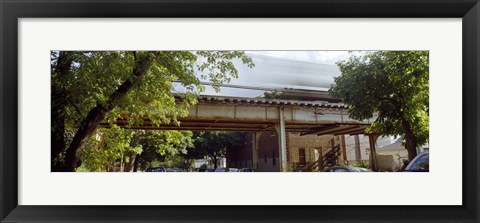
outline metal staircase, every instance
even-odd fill
[[[296,167],[296,171],[299,172],[314,172],[321,171],[326,170],[324,169],[340,164],[338,163],[341,153],[341,148],[339,144],[335,145],[334,144],[334,140],[332,137],[331,144],[332,146],[330,150],[326,153],[321,156],[320,156],[319,160],[318,160],[314,162],[308,162],[304,164],[297,164]]]

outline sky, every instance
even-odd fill
[[[349,55],[348,51],[246,51],[246,53],[254,55],[261,55],[277,57],[282,58],[286,58],[299,60],[303,60],[317,63],[335,65],[336,61],[347,59]]]
[[[338,61],[347,59],[351,54],[347,51],[246,51],[245,53],[252,58],[253,63],[255,64],[255,68],[248,68],[239,61],[235,62],[235,66],[239,72],[239,79],[232,79],[231,84],[235,85],[250,86],[272,88],[290,88],[320,90],[327,90],[333,82],[333,78],[341,74],[335,64]],[[232,88],[222,87],[219,93],[215,92],[212,88],[207,86],[206,92],[202,94],[209,95],[236,96],[241,97],[255,97],[263,95],[263,91],[239,89],[240,88]]]

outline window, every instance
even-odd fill
[[[299,151],[299,163],[303,165],[307,164],[306,163],[306,161],[305,148],[300,148]]]

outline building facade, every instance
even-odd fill
[[[361,135],[337,135],[302,135],[298,133],[291,132],[286,134],[287,148],[287,166],[288,171],[319,171],[333,165],[350,165],[361,161],[365,161],[369,159],[369,146],[368,137]],[[242,139],[243,143],[237,147],[227,149],[226,163],[227,167],[236,168],[253,168],[260,172],[277,172],[281,171],[278,134],[275,131],[258,133],[250,132],[238,132]],[[254,150],[257,154],[257,163],[254,162]],[[256,147],[253,145],[257,143]]]

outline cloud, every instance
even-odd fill
[[[327,90],[333,82],[334,77],[341,74],[335,64],[338,61],[347,59],[352,54],[347,51],[245,51],[252,59],[255,64],[254,68],[250,69],[238,60],[234,63],[239,73],[238,79],[232,79],[230,84],[246,86],[274,88],[291,88],[321,90]],[[234,88],[222,87],[220,93],[216,93],[209,86],[204,94],[252,97],[261,95],[264,91],[249,90]]]
[[[246,53],[250,54],[270,56],[287,59],[301,60],[311,62],[325,64],[329,64],[334,65],[337,61],[345,59],[349,57],[349,51],[247,51]]]

